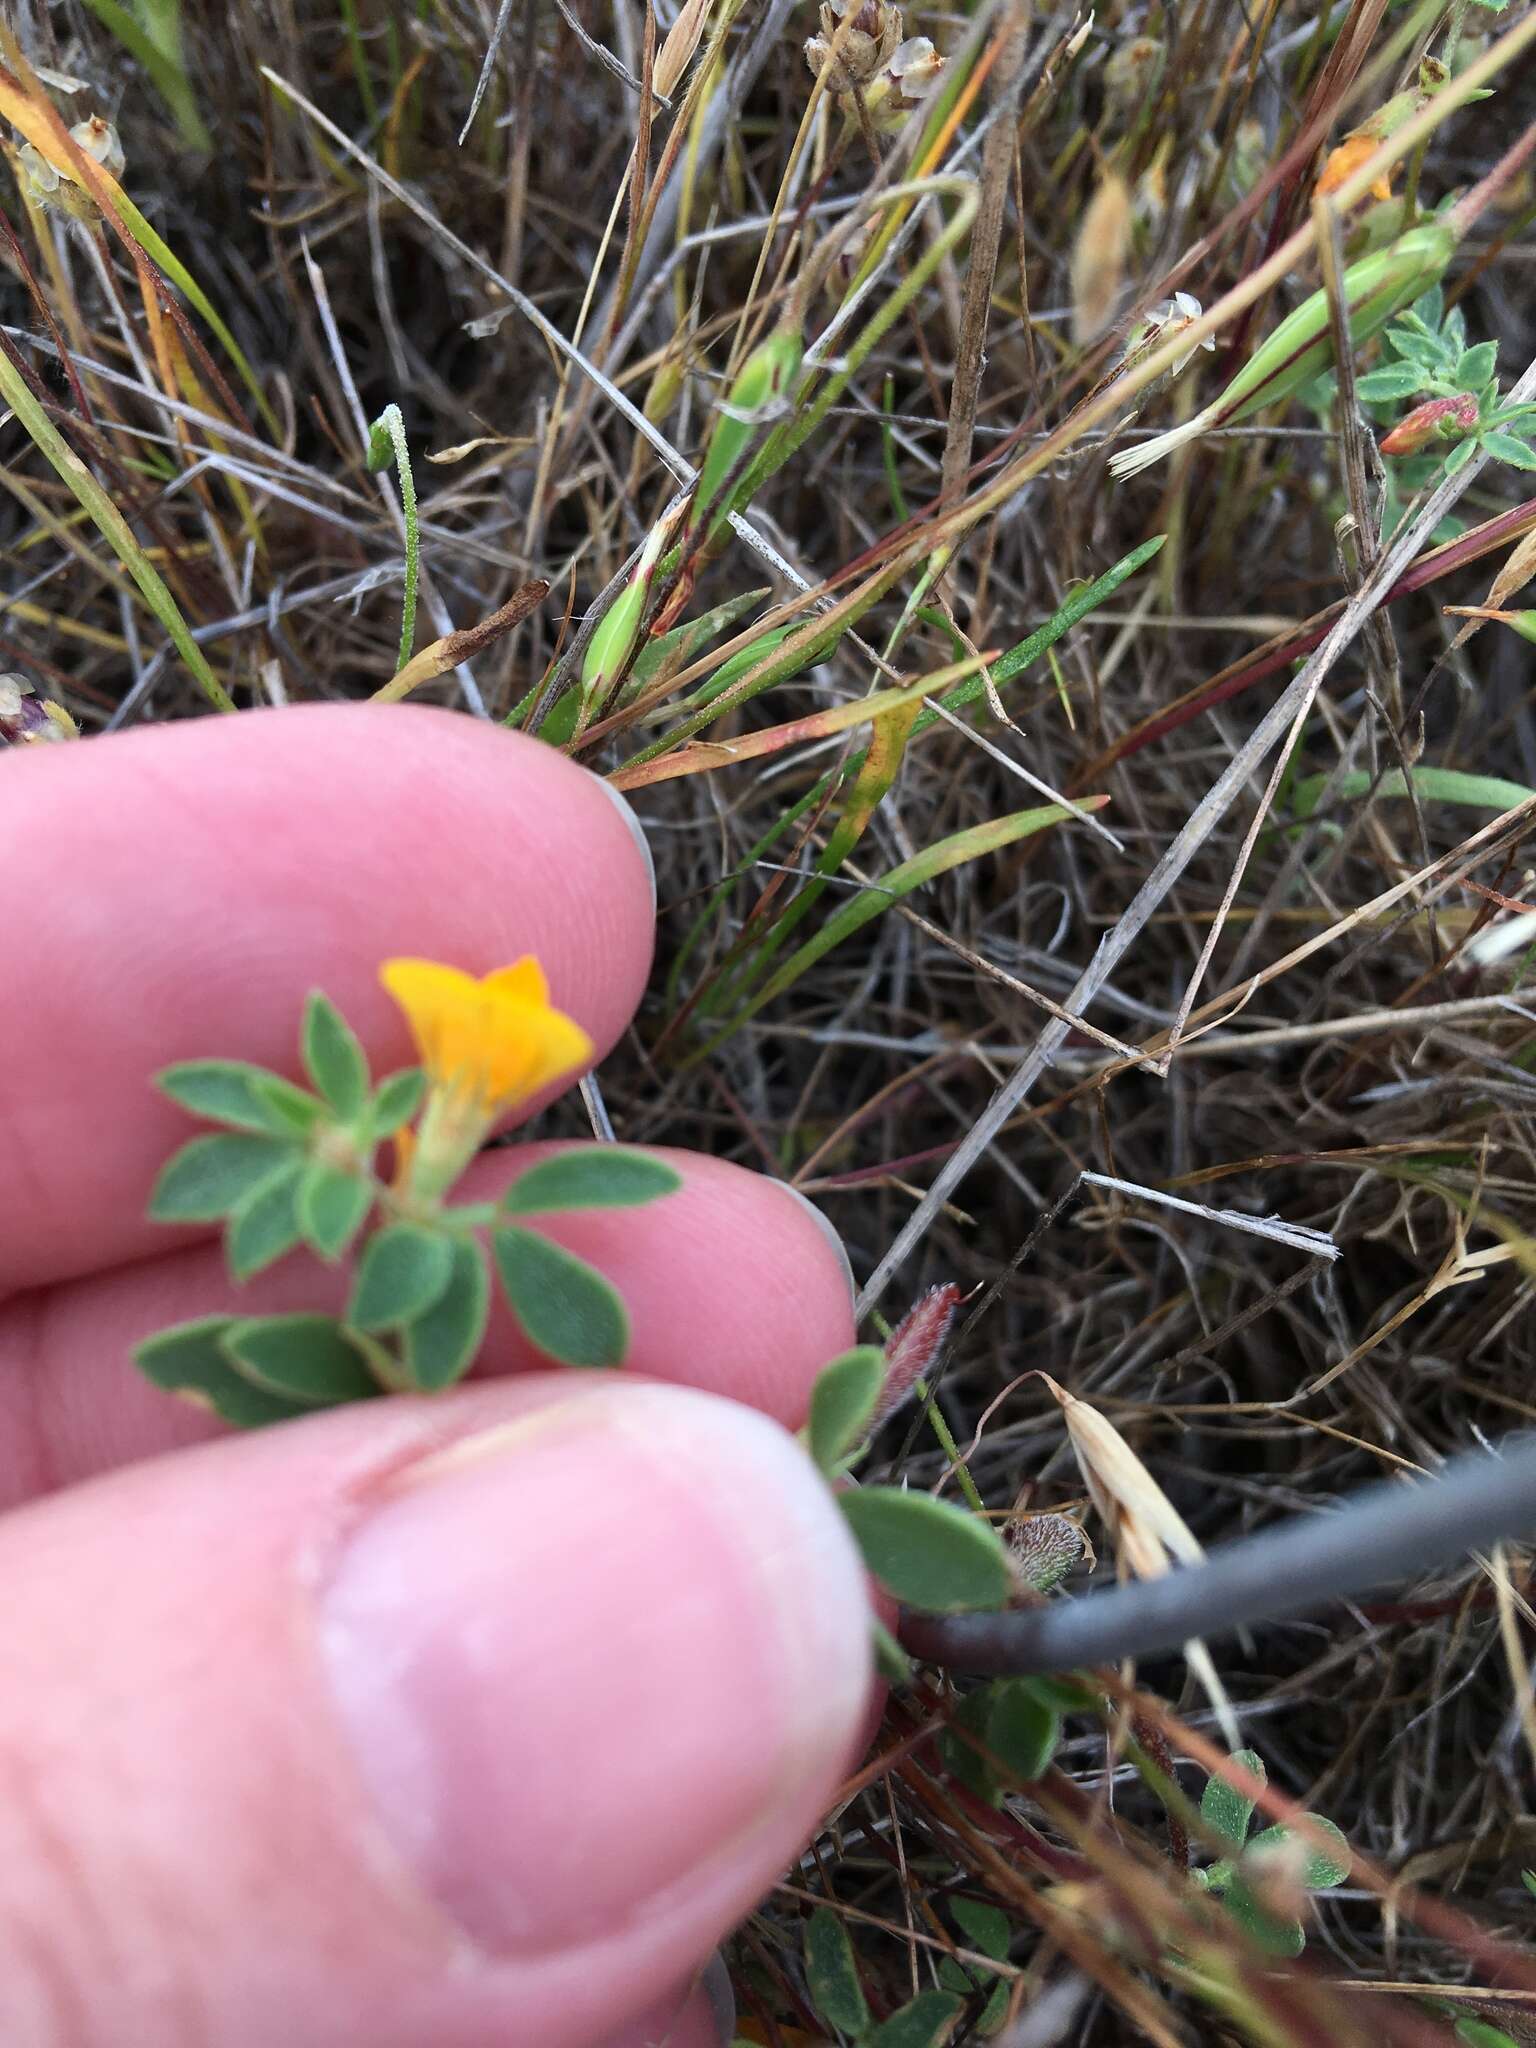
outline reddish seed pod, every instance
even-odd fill
[[[1416,453],[1438,439],[1459,440],[1476,427],[1478,418],[1477,398],[1469,392],[1454,396],[1431,399],[1419,405],[1398,422],[1380,441],[1380,451],[1387,456],[1401,456]]]
[[[916,1380],[930,1378],[951,1326],[962,1291],[953,1283],[944,1283],[929,1290],[898,1324],[886,1346],[887,1371],[883,1390],[871,1423],[872,1429],[889,1417],[907,1396]]]

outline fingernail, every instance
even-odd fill
[[[409,1470],[351,1535],[322,1595],[321,1641],[343,1724],[385,1830],[420,1882],[483,1948],[500,1955],[539,1955],[613,1933],[684,1885],[731,1893],[734,1870],[743,1872],[741,1911],[832,1793],[860,1732],[869,1686],[869,1613],[861,1565],[833,1499],[792,1438],[758,1413],[691,1389],[618,1382],[466,1442]]]
[[[622,793],[603,777],[595,777],[599,785],[621,815],[643,857],[649,878],[653,909],[657,901],[657,886],[654,859],[640,818]]]
[[[858,1292],[849,1255],[839,1232],[830,1219],[806,1196],[785,1180],[774,1183],[788,1195],[813,1219],[840,1262],[852,1301],[856,1300]]]

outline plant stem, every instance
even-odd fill
[[[405,579],[400,642],[396,673],[405,667],[413,652],[419,570],[419,535],[417,502],[411,460],[399,406],[392,401],[371,425],[367,459],[369,469],[377,472],[388,468],[391,456],[399,478],[403,517],[405,552]]]

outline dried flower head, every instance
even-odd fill
[[[51,700],[40,699],[31,685],[19,673],[0,674],[0,741],[11,744],[49,743],[78,738],[79,730],[74,720],[64,708]]]
[[[805,54],[811,70],[819,75],[827,68],[827,89],[842,97],[868,87],[897,50],[903,36],[903,18],[899,8],[885,4],[885,0],[825,0],[820,10],[821,33],[805,42]]]
[[[1164,43],[1152,37],[1139,36],[1115,49],[1106,63],[1103,76],[1106,99],[1115,111],[1122,114],[1136,111],[1156,89],[1162,77],[1166,53]]]

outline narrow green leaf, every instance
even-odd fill
[[[615,1367],[622,1365],[629,1341],[629,1319],[621,1297],[606,1279],[583,1260],[534,1232],[502,1225],[492,1232],[493,1247],[506,1298],[532,1344],[556,1361],[570,1366]]]
[[[1368,403],[1396,400],[1416,395],[1423,386],[1425,373],[1413,363],[1397,363],[1385,366],[1358,378],[1356,385],[1357,396]]]
[[[253,1428],[288,1419],[308,1411],[306,1407],[259,1389],[238,1375],[221,1349],[220,1340],[237,1319],[225,1316],[211,1316],[180,1324],[140,1343],[134,1350],[135,1363],[152,1383],[216,1413],[233,1427]]]
[[[233,1368],[262,1391],[318,1408],[369,1397],[381,1391],[362,1356],[333,1317],[299,1312],[234,1321],[222,1334],[220,1346]]]
[[[312,991],[306,1003],[302,1033],[302,1057],[311,1081],[341,1121],[350,1122],[360,1117],[369,1092],[368,1064],[358,1039],[334,1005],[319,991]]]
[[[1420,799],[1470,806],[1500,812],[1511,809],[1536,795],[1530,787],[1500,778],[1419,765],[1412,770],[1414,788]],[[1292,793],[1292,807],[1296,817],[1304,820],[1313,816],[1328,778],[1316,774],[1297,781]],[[1357,801],[1371,789],[1373,779],[1367,771],[1351,771],[1338,779],[1333,796],[1339,802]],[[1408,793],[1402,769],[1392,769],[1383,775],[1375,788],[1376,798],[1402,798]]]
[[[949,1902],[950,1910],[965,1939],[967,1945],[997,1960],[1007,1959],[1012,1937],[1012,1926],[1004,1913],[987,1903],[963,1897],[954,1897]]]
[[[231,1215],[226,1235],[226,1252],[231,1275],[236,1282],[243,1282],[293,1250],[301,1235],[297,1215],[296,1196],[303,1165],[297,1156],[274,1177],[246,1197]]]
[[[1219,1777],[1211,1777],[1202,1796],[1200,1812],[1203,1824],[1224,1841],[1239,1849],[1245,1841],[1256,1800]],[[1246,1749],[1233,1753],[1232,1762],[1247,1770],[1262,1786],[1268,1782],[1263,1759],[1253,1750]]]
[[[371,1236],[364,1246],[346,1319],[349,1325],[369,1333],[404,1327],[421,1316],[441,1298],[447,1288],[454,1265],[454,1243],[443,1234],[407,1221],[386,1226]]]
[[[1478,447],[1478,440],[1474,437],[1470,437],[1455,445],[1450,451],[1445,461],[1444,472],[1446,476],[1454,475],[1471,460]]]
[[[1464,2017],[1457,2021],[1455,2031],[1457,2040],[1469,2048],[1521,2048],[1514,2038],[1502,2029],[1474,2018]]]
[[[303,1237],[324,1260],[331,1261],[339,1257],[359,1229],[373,1204],[375,1192],[370,1179],[317,1159],[306,1167],[297,1192],[297,1216]]]
[[[824,1473],[832,1477],[844,1460],[864,1439],[883,1390],[887,1368],[884,1351],[878,1346],[858,1346],[823,1368],[812,1389],[807,1427],[807,1441],[811,1456]]]
[[[1319,1815],[1307,1815],[1309,1827],[1305,1834],[1300,1828],[1280,1823],[1265,1829],[1253,1837],[1248,1846],[1249,1853],[1273,1852],[1292,1840],[1298,1840],[1304,1852],[1302,1882],[1309,1891],[1329,1889],[1343,1883],[1349,1874],[1351,1857],[1346,1837],[1333,1822]],[[1325,1845],[1314,1841],[1315,1834],[1325,1838]]]
[[[1483,386],[1495,372],[1498,349],[1497,342],[1489,341],[1464,350],[1460,356],[1453,373],[1454,379],[1463,390],[1474,391]]]
[[[405,1327],[402,1339],[403,1366],[410,1383],[422,1391],[436,1391],[455,1383],[470,1369],[483,1337],[489,1312],[489,1282],[481,1249],[476,1241],[465,1237],[453,1245],[453,1262],[447,1286],[432,1307]]]
[[[1013,1585],[1003,1546],[993,1531],[971,1513],[928,1496],[883,1486],[853,1488],[838,1498],[871,1573],[900,1601],[926,1612],[949,1612],[1002,1606]]]
[[[369,1106],[367,1120],[370,1131],[377,1138],[391,1136],[411,1119],[419,1106],[425,1088],[425,1075],[420,1067],[402,1070],[387,1078],[376,1091]]]
[[[867,2036],[868,2048],[942,2048],[949,2041],[965,2001],[951,1992],[923,1990],[913,2000],[893,2013]]]
[[[276,1089],[287,1089],[303,1103],[312,1104],[311,1115],[320,1109],[312,1098],[261,1067],[235,1060],[201,1060],[178,1063],[156,1075],[156,1085],[170,1098],[195,1115],[245,1131],[286,1137],[303,1128],[292,1113],[280,1108]]]
[[[804,1947],[807,1982],[818,2018],[831,2029],[861,2038],[870,2026],[871,2016],[863,1993],[854,1952],[841,1917],[823,1905],[813,1912],[806,1926]]]
[[[1521,1878],[1523,1885],[1532,1896],[1536,1898],[1536,1872],[1529,1869],[1522,1869]]]
[[[679,1190],[682,1176],[671,1166],[647,1154],[610,1145],[591,1145],[564,1151],[533,1166],[512,1183],[501,1198],[500,1208],[509,1215],[530,1215],[574,1210],[637,1207]]]
[[[984,1738],[999,1764],[1006,1768],[1010,1781],[1031,1782],[1041,1777],[1050,1764],[1060,1738],[1060,1717],[1028,1679],[1005,1679],[991,1687],[992,1701]]]
[[[226,1215],[291,1162],[295,1151],[290,1143],[259,1135],[213,1135],[192,1141],[173,1156],[158,1175],[147,1210],[152,1220],[170,1223],[210,1222]]]
[[[1496,430],[1483,435],[1481,444],[1484,450],[1500,461],[1521,470],[1536,470],[1536,448],[1511,433]]]
[[[764,1006],[784,992],[813,965],[916,888],[965,863],[1073,818],[1074,813],[1055,803],[993,820],[949,836],[889,871],[873,886],[861,890],[827,919],[820,929],[785,961],[714,1042],[730,1035]],[[1077,810],[1091,812],[1101,809],[1109,798],[1092,795],[1081,800]]]
[[[324,1106],[316,1096],[281,1076],[258,1069],[251,1083],[252,1092],[266,1105],[274,1120],[274,1126],[296,1136],[307,1137],[324,1114]]]

